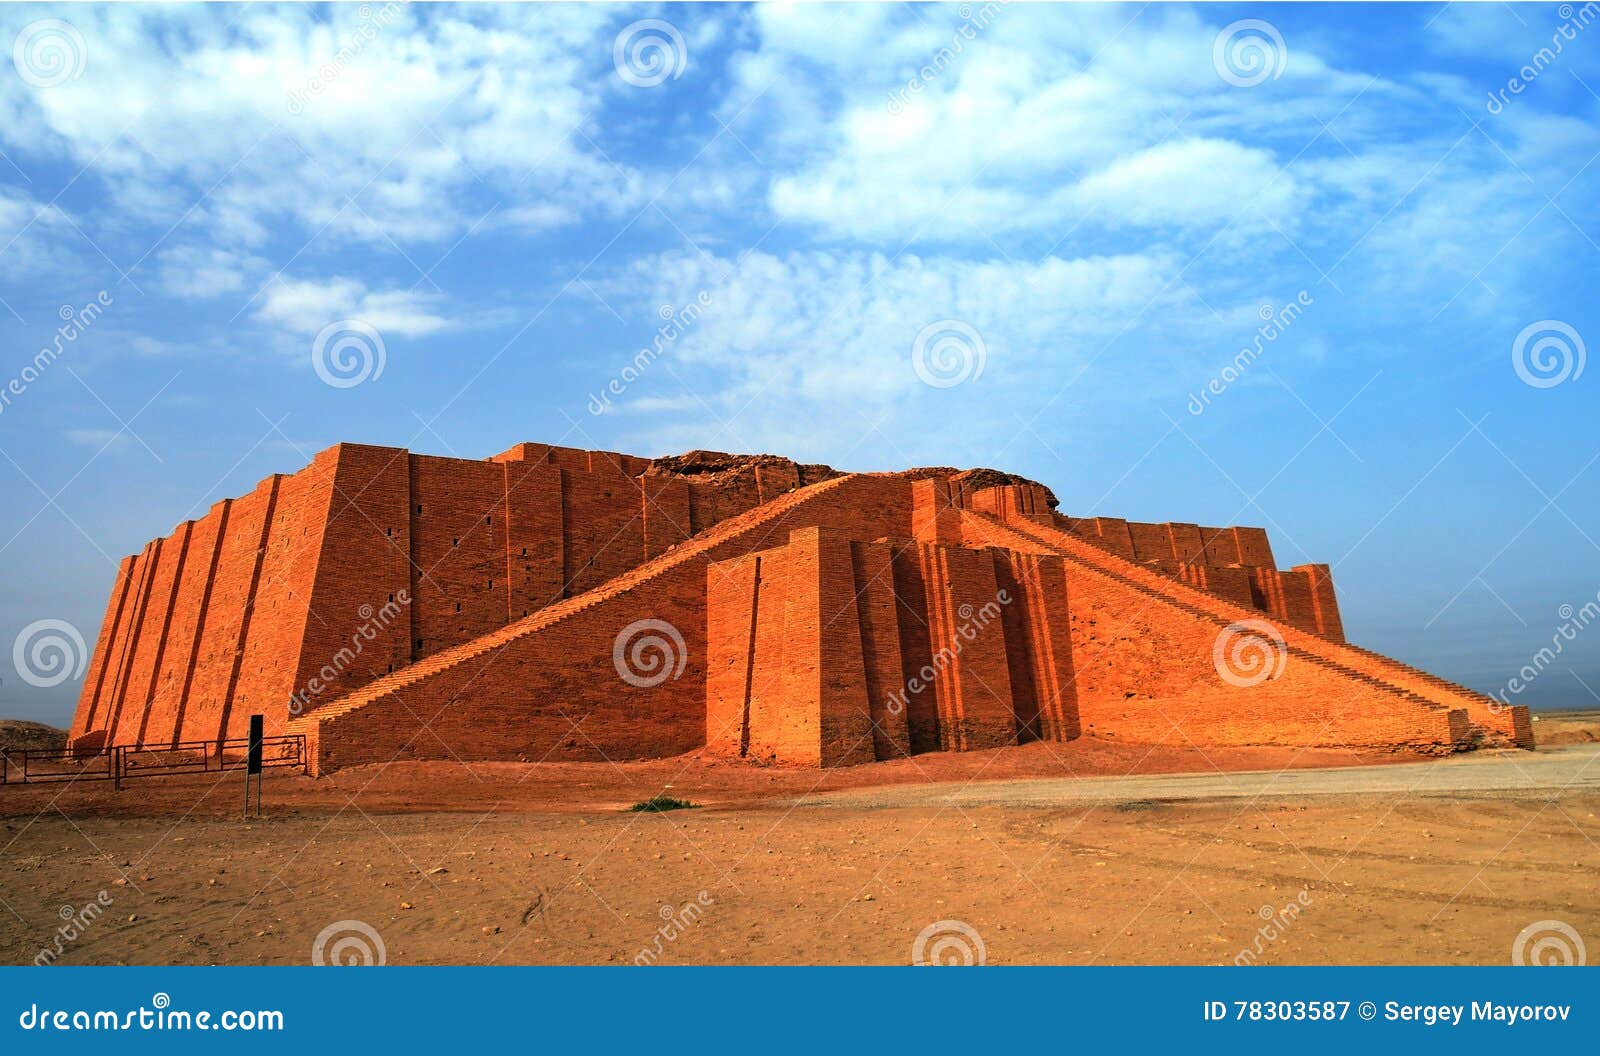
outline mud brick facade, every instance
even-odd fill
[[[698,749],[771,763],[841,767],[931,751],[966,751],[1091,735],[1154,744],[1351,746],[1440,753],[1486,744],[1533,745],[1527,712],[1346,643],[1329,566],[1314,563],[1280,571],[1262,529],[1061,516],[1048,489],[993,470],[849,474],[772,457],[699,453],[659,460],[527,443],[480,462],[346,443],[321,452],[300,473],[273,476],[120,562],[71,732],[73,745],[165,745],[243,736],[251,714],[265,714],[268,731],[305,733],[317,771],[401,759],[603,760],[671,755]],[[1242,684],[1226,672],[1218,650],[1244,627],[1269,647],[1267,677]]]

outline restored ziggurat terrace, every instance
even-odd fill
[[[1438,754],[1481,746],[1533,745],[1529,713],[1346,642],[1327,565],[1278,569],[1263,529],[1061,516],[1047,487],[993,470],[918,469],[896,474],[849,474],[775,457],[697,453],[655,460],[527,443],[480,462],[382,447],[336,444],[295,474],[274,475],[121,561],[70,735],[74,746],[174,744],[245,736],[250,714],[264,713],[267,733],[304,733],[313,772],[400,759],[600,761],[670,756],[698,749],[790,765],[841,766],[930,751],[961,751],[1088,736],[1158,744],[1332,746]],[[1268,678],[1226,679],[1213,650],[1243,620],[1282,641]]]

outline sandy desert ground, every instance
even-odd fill
[[[46,948],[58,964],[309,964],[320,935],[325,960],[381,950],[387,964],[910,963],[919,934],[936,929],[924,951],[981,951],[988,964],[1510,963],[1516,937],[1532,924],[1556,920],[1593,943],[1600,938],[1600,715],[1541,718],[1538,752],[1481,752],[1430,763],[1329,752],[1172,750],[1092,741],[943,756],[824,773],[756,768],[692,757],[623,765],[420,764],[351,770],[320,781],[277,773],[267,780],[264,819],[242,822],[239,778],[207,775],[116,793],[103,786],[0,788],[0,963],[33,963]],[[662,791],[701,805],[662,814],[628,813],[627,805]]]

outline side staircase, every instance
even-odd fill
[[[609,601],[690,563],[711,561],[715,551],[733,541],[757,550],[772,536],[774,546],[786,538],[776,531],[789,516],[851,485],[860,475],[845,475],[793,490],[743,514],[728,519],[594,589],[554,603],[493,632],[439,652],[382,677],[353,692],[293,718],[286,727],[290,734],[306,734],[315,771],[321,736],[346,716],[471,661],[492,662],[494,655],[514,643],[575,618],[604,601]]]
[[[1527,707],[1506,705],[1488,696],[1374,652],[1274,621],[1258,610],[1247,609],[1210,592],[1134,563],[1092,542],[1061,529],[1053,521],[1054,515],[1013,515],[1002,519],[989,513],[969,510],[966,514],[1010,531],[1094,574],[1109,577],[1158,603],[1170,605],[1223,626],[1245,620],[1267,620],[1281,633],[1290,657],[1323,667],[1364,684],[1393,694],[1399,701],[1467,711],[1468,735],[1471,745],[1490,747],[1533,747],[1533,735]]]

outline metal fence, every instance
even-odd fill
[[[245,768],[250,742],[247,737],[206,741],[193,741],[162,745],[115,745],[92,749],[29,749],[0,752],[0,785],[109,780],[119,789],[128,780],[211,772],[221,773]],[[303,734],[266,736],[262,740],[262,764],[264,768],[292,767],[305,771],[307,763],[306,741]]]

